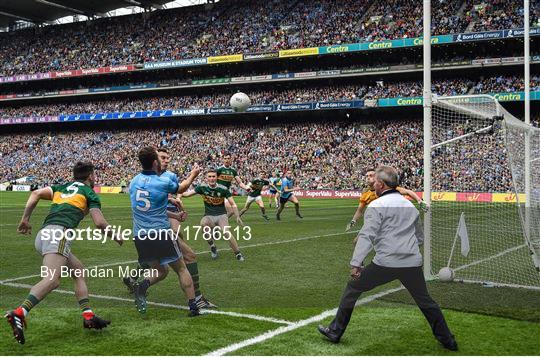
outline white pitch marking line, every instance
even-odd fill
[[[277,336],[297,329],[303,327],[312,323],[321,321],[336,314],[337,308],[327,310],[319,314],[303,320],[301,320],[289,325],[280,327],[276,329],[268,331],[260,335],[245,340],[208,353],[207,356],[221,356],[238,350],[248,346],[260,343]],[[401,287],[390,289],[361,299],[356,302],[355,306],[358,306],[366,304],[386,295],[402,290],[405,287],[401,286]]]
[[[252,314],[247,314],[230,311],[226,311],[206,309],[202,309],[201,312],[208,314],[224,315],[242,318],[246,318],[255,320],[276,323],[274,324],[290,325],[294,324],[293,322],[275,318]],[[125,302],[133,302],[133,299],[105,295],[93,294],[89,294],[89,297],[106,300],[113,300]],[[172,308],[184,310],[190,310],[187,306],[176,305],[172,304],[156,302],[147,301],[147,304],[156,306]],[[0,285],[12,287],[29,289],[33,286],[29,284],[12,283],[8,282],[2,282]],[[73,291],[59,289],[55,289],[53,292],[70,295],[74,295]]]
[[[248,245],[244,245],[240,246],[241,249],[258,247],[270,245],[274,245],[290,243],[300,241],[333,236],[350,234],[359,232],[357,231],[350,231],[348,232],[331,233],[329,234],[312,236],[302,237],[292,239],[288,240],[260,243]],[[96,268],[100,268],[120,265],[127,264],[136,263],[136,260],[130,260],[132,261],[117,262],[98,265],[89,268],[89,269]],[[31,275],[20,277],[11,278],[4,280],[0,281],[0,284],[4,283],[17,281],[24,280],[37,277],[40,277],[40,274]],[[232,249],[230,248],[225,248],[221,249],[218,249],[218,251],[227,251]],[[210,251],[202,251],[195,254],[201,254],[210,253]]]

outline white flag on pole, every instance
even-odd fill
[[[466,257],[468,255],[470,248],[469,243],[469,239],[466,225],[464,212],[462,212],[460,217],[459,224],[457,230],[457,234],[460,238],[461,242],[461,254]]]

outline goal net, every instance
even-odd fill
[[[431,206],[427,222],[426,242],[429,246],[425,257],[434,277],[442,267],[450,266],[455,272],[455,279],[467,282],[476,282],[496,285],[540,289],[539,257],[540,253],[540,129],[527,125],[510,114],[491,95],[478,96],[434,97],[432,105],[431,136]],[[460,248],[468,243],[469,249],[462,252]]]

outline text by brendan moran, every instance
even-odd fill
[[[62,266],[61,269],[52,269],[45,266],[41,266],[40,276],[43,278],[53,279],[58,276],[62,278],[66,277],[73,278],[119,278],[131,276],[138,276],[146,278],[154,277],[158,276],[158,269],[138,269],[125,265],[120,265],[115,268],[95,267],[79,269],[71,269],[66,266]]]

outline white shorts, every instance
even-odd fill
[[[47,225],[40,230],[37,234],[35,240],[35,247],[38,253],[43,256],[50,253],[60,254],[67,258],[71,252],[71,245],[73,241],[72,239],[67,239],[61,236],[60,232],[62,232],[62,236],[66,228],[62,226],[58,225]]]
[[[201,221],[205,219],[208,220],[209,220],[213,227],[219,226],[220,221],[222,221],[226,226],[228,223],[228,215],[226,214],[221,214],[223,215],[214,216],[208,215],[203,217],[203,218]]]
[[[249,196],[247,196],[247,202],[245,203],[250,203],[254,201],[257,202],[261,202],[263,201],[261,195],[255,197]]]

